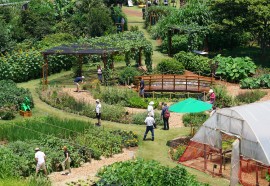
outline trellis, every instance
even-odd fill
[[[112,56],[117,54],[124,53],[126,57],[126,62],[128,66],[131,56],[137,59],[138,66],[142,66],[142,51],[144,51],[145,59],[145,63],[148,71],[151,72],[152,70],[152,46],[150,42],[146,40],[141,32],[125,32],[123,33],[106,36],[87,39],[81,39],[77,44],[65,45],[60,46],[51,48],[44,51],[42,53],[45,62],[43,66],[42,79],[43,77],[43,84],[48,84],[48,62],[49,64],[48,57],[50,55],[73,55],[77,56],[80,72],[82,71],[82,64],[83,56],[90,55],[99,55],[102,57],[105,69],[109,69],[114,67],[113,61],[111,60]]]
[[[194,35],[200,35],[204,37],[205,39],[205,51],[208,51],[208,43],[207,34],[209,33],[209,29],[208,28],[204,26],[193,25],[189,25],[187,26],[169,26],[168,29],[167,38],[168,36],[168,55],[171,56],[172,56],[172,39],[173,35],[177,33],[184,34],[188,34],[188,44],[190,52],[192,49],[193,51],[193,45],[192,47],[194,40]]]

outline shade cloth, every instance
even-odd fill
[[[189,98],[185,100],[174,104],[169,107],[169,111],[173,112],[184,113],[196,113],[201,112],[212,109],[212,104],[198,100],[191,98]]]

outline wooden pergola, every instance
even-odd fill
[[[107,67],[108,56],[114,55],[124,51],[118,48],[109,48],[106,44],[102,43],[101,43],[97,45],[99,46],[99,48],[95,48],[89,45],[71,44],[73,45],[63,45],[51,48],[41,52],[43,56],[45,62],[42,69],[42,74],[43,84],[47,85],[48,83],[48,72],[49,68],[48,64],[49,64],[48,56],[51,55],[70,55],[77,56],[80,69],[80,74],[78,75],[81,75],[82,70],[82,66],[83,56],[90,55],[100,55],[102,58],[104,66],[104,68],[108,68]],[[141,67],[141,53],[140,51],[139,60],[139,64]],[[114,68],[113,62],[109,68]]]

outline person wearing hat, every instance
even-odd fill
[[[36,177],[40,169],[42,169],[47,177],[47,172],[45,164],[46,158],[45,154],[43,153],[45,152],[39,151],[41,150],[37,147],[36,149],[35,147],[35,159],[37,164],[36,167]]]
[[[80,83],[84,83],[83,79],[86,77],[82,76],[81,77],[77,77],[74,79],[74,83],[76,86],[76,91],[74,92],[79,92],[79,87],[80,87],[79,83],[82,82]]]
[[[153,108],[154,103],[152,100],[149,104],[147,109],[148,113],[149,114],[154,117],[154,106]]]
[[[151,114],[148,114],[148,115],[145,120],[146,128],[146,129],[143,140],[146,140],[146,137],[149,131],[151,131],[152,137],[152,141],[154,141],[154,134],[155,120]]]
[[[215,102],[216,96],[213,90],[214,89],[210,89],[209,91],[209,95],[210,101],[209,102],[210,104],[214,104]]]
[[[65,160],[61,163],[63,171],[61,174],[64,175],[69,175],[71,173],[70,162],[71,162],[70,153],[65,145],[62,149],[64,150],[64,154]],[[67,173],[63,172],[67,169],[69,170],[69,173]]]
[[[95,110],[96,114],[96,119],[97,117],[98,123],[95,125],[100,126],[101,126],[101,104],[99,99],[96,99],[96,106]]]

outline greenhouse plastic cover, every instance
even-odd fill
[[[262,163],[269,166],[270,164],[270,101],[266,101],[264,102],[254,103],[246,105],[228,108],[221,109],[216,111],[203,125],[191,140],[200,143],[206,144],[218,149],[221,149],[222,142],[221,131],[229,135],[233,135],[240,139],[240,154],[246,157]]]

